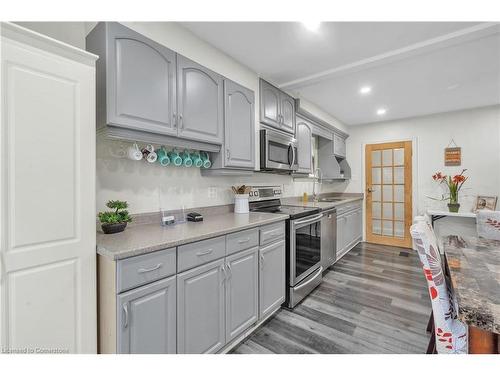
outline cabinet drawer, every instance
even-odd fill
[[[362,201],[354,201],[356,202],[352,202],[337,206],[337,216],[342,215],[340,214],[346,213],[353,210],[362,208]]]
[[[225,236],[218,237],[193,243],[184,245],[178,247],[178,272],[180,272],[206,263],[224,257],[226,252],[226,241]]]
[[[260,228],[260,245],[264,245],[272,242],[279,239],[283,238],[285,235],[285,221],[279,223],[267,225]]]
[[[259,233],[258,228],[251,229],[242,231],[235,233],[230,234],[226,236],[226,254],[228,255],[233,254],[242,250],[248,249],[257,246],[259,243]]]
[[[117,293],[163,278],[176,274],[176,248],[170,248],[168,249],[120,260],[117,263]]]

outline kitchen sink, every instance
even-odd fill
[[[336,202],[345,200],[345,198],[319,198],[318,201],[321,202]]]

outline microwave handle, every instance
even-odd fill
[[[291,142],[288,146],[288,151],[287,149],[288,157],[288,162],[290,166],[291,169],[293,166],[293,157],[294,159],[293,151],[293,147]],[[291,155],[292,161],[290,161],[290,152],[292,149],[292,157]]]
[[[292,158],[291,169],[294,169],[295,162],[296,158],[296,154],[294,144],[291,144],[292,152]]]

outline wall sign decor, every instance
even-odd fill
[[[461,147],[457,146],[453,139],[452,140],[445,149],[444,154],[444,165],[447,166],[460,166],[461,164]],[[455,147],[450,147],[450,146],[454,146]]]

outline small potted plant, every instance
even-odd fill
[[[440,184],[445,183],[447,187],[449,192],[449,196],[443,195],[440,200],[449,200],[448,206],[449,212],[455,212],[455,213],[459,211],[460,205],[458,202],[458,195],[463,185],[468,178],[462,174],[467,170],[465,168],[460,174],[453,176],[448,176],[444,175],[440,172],[438,172],[431,177]]]
[[[111,200],[107,202],[106,206],[111,209],[114,209],[114,211],[110,211],[100,212],[98,214],[102,229],[105,234],[109,234],[118,233],[124,231],[127,223],[133,221],[126,209],[128,207],[128,203],[125,201]]]

